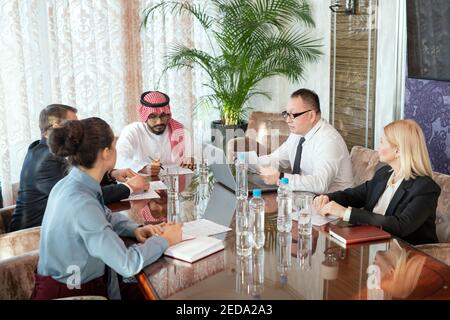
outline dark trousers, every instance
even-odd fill
[[[107,288],[106,283],[102,277],[92,280],[83,284],[81,284],[80,289],[69,289],[66,284],[58,282],[50,276],[41,276],[36,274],[35,286],[31,298],[33,300],[46,300],[79,296],[100,296],[107,297]],[[144,297],[137,283],[126,283],[120,282],[120,289],[122,300],[143,300]]]

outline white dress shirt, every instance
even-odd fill
[[[295,191],[308,191],[320,194],[333,192],[345,189],[353,185],[353,179],[352,168],[349,153],[346,145],[342,137],[335,128],[322,119],[304,136],[305,140],[302,147],[302,154],[300,168],[302,174],[285,174],[284,176],[288,178],[292,189]],[[269,155],[260,157],[258,163],[262,165],[270,165],[277,167],[288,162],[293,169],[298,144],[302,136],[295,134],[290,134],[286,142],[282,144],[279,148]]]
[[[117,159],[116,168],[120,169],[131,168],[133,171],[138,172],[151,162],[151,158],[155,160],[160,160],[162,165],[172,165],[176,164],[176,158],[172,153],[168,130],[168,127],[160,136],[151,132],[146,123],[142,122],[134,122],[123,128],[116,145],[117,153]],[[189,156],[189,136],[187,131],[185,129],[185,156]]]
[[[382,215],[385,215],[387,209],[395,193],[399,187],[403,180],[404,179],[399,179],[396,183],[392,183],[394,177],[394,173],[392,173],[387,183],[385,191],[383,193],[375,206],[372,211],[374,213]],[[344,214],[343,220],[345,221],[349,221],[350,220],[351,212],[351,208],[348,208]]]

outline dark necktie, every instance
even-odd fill
[[[300,174],[301,170],[300,171],[301,158],[302,150],[302,146],[305,141],[305,139],[306,138],[302,137],[299,142],[297,148],[294,164],[294,167],[292,173],[295,174]]]

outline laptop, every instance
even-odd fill
[[[226,157],[224,151],[210,144],[204,143],[203,146],[203,157],[207,159],[209,166],[211,169],[217,182],[221,184],[231,191],[235,193],[236,187],[236,180],[231,167]],[[261,189],[262,192],[272,192],[278,189],[278,185],[272,185],[266,184],[260,176],[256,173],[248,172],[248,188],[250,192],[254,189]]]
[[[231,192],[221,184],[215,183],[206,208],[204,214],[202,218],[212,221],[216,223],[227,227],[231,227],[232,222],[236,207],[236,201],[235,194]],[[218,235],[225,237],[226,233]]]

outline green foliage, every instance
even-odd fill
[[[311,8],[306,0],[206,0],[204,6],[194,5],[187,1],[163,1],[144,10],[143,26],[146,26],[149,17],[157,12],[191,15],[201,24],[210,40],[212,53],[214,52],[213,39],[220,50],[220,54],[210,54],[204,51],[180,45],[173,45],[167,57],[167,64],[164,70],[199,67],[205,71],[208,77],[204,84],[211,89],[212,94],[202,97],[198,105],[217,108],[220,112],[222,123],[226,125],[237,125],[245,121],[249,108],[246,103],[253,95],[263,95],[270,99],[268,94],[257,89],[258,84],[264,79],[278,75],[286,76],[292,82],[302,80],[306,64],[317,61],[321,54],[319,41],[308,36],[308,31],[301,31],[299,27],[314,27],[314,22],[311,16]]]

